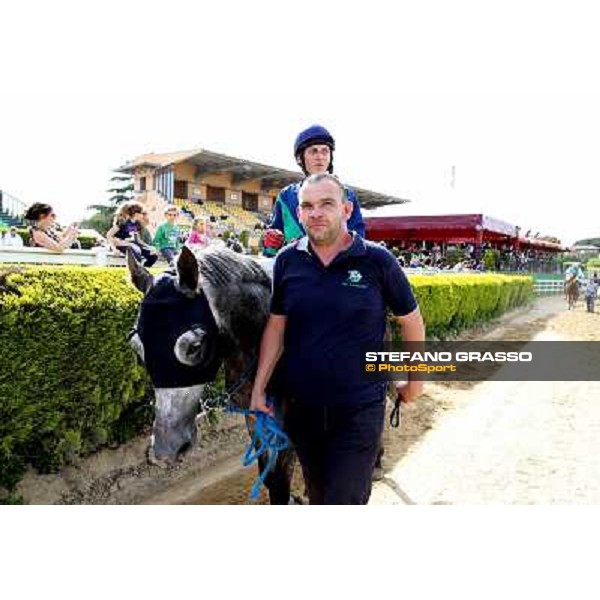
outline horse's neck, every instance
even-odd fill
[[[252,388],[252,384],[254,379],[254,371],[250,372],[256,359],[251,353],[246,353],[240,349],[236,349],[227,356],[224,360],[225,386],[227,390],[236,389],[243,379],[247,379],[234,393],[234,400],[241,408],[249,408]]]

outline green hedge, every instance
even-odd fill
[[[136,431],[135,422],[147,408],[146,396],[147,382],[144,370],[139,366],[127,342],[127,334],[135,318],[140,295],[127,281],[125,270],[60,267],[37,267],[6,275],[0,297],[0,485],[10,488],[19,478],[27,461],[44,473],[57,468],[80,454],[85,454],[111,441],[120,441]]]
[[[509,276],[488,274],[458,275],[411,275],[410,281],[424,318],[428,337],[447,337],[479,323],[484,322],[528,301],[533,297],[533,280],[526,276]]]
[[[152,422],[148,380],[127,343],[127,335],[137,312],[140,295],[129,283],[126,269],[81,267],[27,267],[0,277],[0,486],[11,489],[21,476],[27,462],[42,472],[51,471],[110,442],[122,442]],[[423,313],[429,335],[443,336],[489,318],[526,301],[532,294],[531,278],[493,275],[410,276]]]

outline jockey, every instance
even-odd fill
[[[281,247],[305,235],[305,231],[299,220],[297,213],[298,205],[298,190],[303,182],[299,182],[288,185],[280,192],[275,202],[269,226],[263,237],[263,255],[273,257]],[[313,125],[299,134],[295,140],[294,153],[297,162],[306,176],[320,173],[333,172],[333,152],[335,148],[335,141],[329,132],[323,127],[319,125]],[[348,230],[357,232],[360,236],[365,237],[365,228],[358,200],[355,191],[345,187],[346,197],[354,206],[348,222]]]
[[[576,280],[579,285],[584,281],[585,277],[580,265],[580,263],[575,263],[570,265],[565,272],[565,277],[563,285],[563,291],[566,299],[567,295],[567,286],[570,281]]]
[[[567,268],[565,272],[565,282],[568,282],[575,277],[580,284],[585,278],[583,271],[582,271],[580,263],[574,263]]]

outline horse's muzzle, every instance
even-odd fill
[[[199,385],[186,388],[160,388],[155,390],[156,399],[151,452],[156,459],[176,459],[180,453],[195,445],[197,437],[196,417],[198,413],[204,385]]]

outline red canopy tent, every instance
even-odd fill
[[[505,222],[478,214],[464,214],[460,215],[404,216],[369,217],[365,218],[367,238],[376,241],[385,241],[392,244],[408,241],[426,241],[444,243],[507,242],[517,238],[518,228]]]
[[[408,216],[385,216],[365,218],[367,238],[374,241],[384,241],[392,245],[401,245],[406,242],[433,242],[445,244],[471,243],[477,245],[488,243],[494,247],[507,244],[515,249],[526,248],[560,252],[565,249],[559,244],[533,238],[524,238],[519,236],[519,228],[506,222],[480,214],[460,214],[456,215]]]

